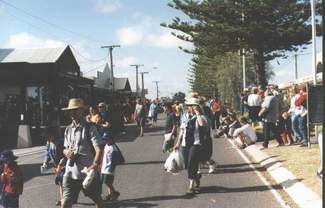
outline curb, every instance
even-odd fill
[[[299,207],[306,208],[322,208],[322,199],[315,193],[308,188],[301,182],[289,171],[284,167],[283,167],[281,162],[278,161],[264,152],[260,150],[258,146],[254,144],[249,146],[244,149],[247,154],[264,167],[265,167],[268,172],[277,183],[282,186],[287,193],[295,202]]]
[[[14,154],[20,157],[25,156],[41,153],[45,151],[45,146],[39,146],[35,147],[28,148],[18,149],[13,149]]]

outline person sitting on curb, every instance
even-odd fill
[[[255,131],[255,129],[247,122],[247,118],[242,116],[239,119],[239,121],[241,125],[241,127],[236,129],[234,132],[233,136],[236,137],[235,141],[240,144],[240,148],[245,148],[250,145],[255,143],[257,141],[257,137]]]

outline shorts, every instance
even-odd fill
[[[114,179],[114,175],[110,174],[101,174],[101,180],[102,184],[111,185],[113,185]]]
[[[90,198],[95,202],[97,202],[101,200],[101,187],[99,174],[97,173],[94,179],[89,187],[85,190],[82,186],[82,180],[77,180],[67,177],[63,177],[62,187],[63,191],[63,203],[68,206],[72,206],[73,204],[77,202],[78,196],[81,190],[82,190],[85,195],[86,196]]]

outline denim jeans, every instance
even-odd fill
[[[299,127],[299,120],[298,122],[299,116],[297,115],[292,115],[291,119],[292,123],[292,128],[295,138],[295,142],[301,142],[302,140],[302,135],[300,134]]]
[[[301,117],[300,115],[298,118],[299,128],[299,132],[301,136],[302,140],[303,145],[304,144],[307,144],[308,143],[307,130],[307,116]]]
[[[269,141],[271,136],[271,132],[272,132],[275,138],[279,144],[283,144],[283,142],[281,138],[279,133],[279,129],[278,126],[274,123],[269,122],[265,122],[263,123],[264,139],[263,146],[266,147],[268,147]]]
[[[200,145],[194,145],[190,146],[182,147],[182,153],[184,160],[186,170],[187,168],[188,174],[188,178],[191,179],[196,179],[198,178],[198,174],[197,174],[199,166],[200,158]]]

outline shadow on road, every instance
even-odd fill
[[[123,165],[140,165],[155,164],[162,164],[166,162],[164,161],[144,161],[142,162],[130,162],[122,164]]]
[[[116,202],[110,203],[105,203],[104,207],[107,208],[141,208],[139,207],[143,208],[156,207],[158,206],[158,204],[146,203],[137,203],[130,201],[120,201]]]
[[[158,132],[163,131],[166,129],[163,127],[147,127],[144,129],[144,133]]]
[[[260,186],[242,187],[234,187],[230,188],[221,186],[209,186],[205,187],[201,187],[201,191],[200,192],[204,194],[205,193],[225,193],[244,192],[254,192],[267,191],[271,189],[267,186]],[[280,185],[271,185],[271,188],[277,190],[282,189],[282,186]]]
[[[20,164],[19,167],[21,168],[24,178],[24,183],[25,183],[35,177],[42,176],[42,174],[40,172],[40,168],[42,164],[40,163],[36,163],[38,164]],[[49,175],[48,173],[47,175]]]
[[[195,197],[195,195],[188,195],[184,194],[186,195],[169,195],[159,196],[145,197],[141,198],[131,199],[122,200],[116,203],[118,205],[120,205],[116,207],[122,206],[120,207],[125,207],[125,204],[130,204],[136,207],[138,207],[133,204],[137,202],[155,201],[172,200],[187,199],[191,199]],[[141,207],[143,206],[138,206]]]
[[[116,136],[116,140],[118,143],[121,142],[132,142],[137,139],[137,138],[140,133],[140,130],[135,124],[133,125],[134,124],[126,126],[126,134],[118,134],[120,135]]]

